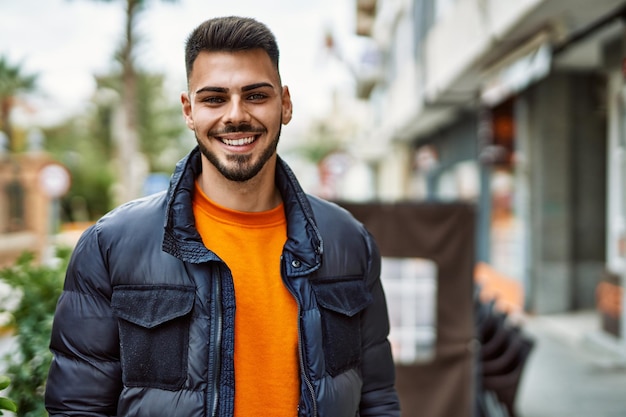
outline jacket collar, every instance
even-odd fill
[[[218,259],[214,253],[206,249],[199,234],[196,230],[192,207],[192,200],[195,181],[201,172],[201,154],[196,146],[188,155],[178,162],[171,178],[167,196],[166,211],[164,229],[163,250],[186,262],[199,263]],[[323,246],[321,236],[316,224],[310,202],[290,168],[282,159],[277,157],[276,183],[283,200],[287,222],[287,240],[283,251],[286,276],[302,276],[317,270],[321,265]]]
[[[323,242],[313,214],[309,199],[302,189],[294,174],[287,164],[278,156],[276,171],[276,183],[284,203],[287,222],[287,239],[284,252],[284,262],[287,276],[300,276],[312,273],[321,266],[321,257],[323,253]]]

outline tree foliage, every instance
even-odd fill
[[[114,190],[128,189],[126,180],[132,172],[134,187],[140,195],[144,170],[136,165],[147,163],[146,173],[163,172],[170,173],[174,165],[190,148],[183,135],[186,130],[181,114],[177,97],[167,96],[164,74],[146,71],[137,66],[135,57],[142,39],[137,27],[141,15],[153,0],[100,0],[120,3],[125,8],[124,36],[115,55],[109,72],[95,76],[96,88],[92,100],[82,111],[56,126],[43,128],[47,150],[53,157],[67,166],[72,176],[72,183],[69,193],[61,199],[62,221],[94,221],[119,203]]]
[[[183,120],[178,98],[169,96],[165,88],[165,78],[164,74],[140,71],[137,76],[137,111],[139,142],[139,151],[145,155],[148,161],[150,172],[156,172],[163,171],[170,172],[173,166],[188,149],[183,142],[183,134],[186,130]],[[101,103],[99,107],[103,113],[109,113],[108,119],[112,118],[123,88],[120,75],[115,72],[96,78],[99,92],[108,92],[108,104]],[[107,142],[113,141],[112,134],[109,130]],[[108,150],[113,152],[112,147]]]
[[[14,413],[17,411],[17,406],[14,401],[6,397],[0,397],[0,415],[4,415],[3,410],[10,411]],[[0,390],[4,390],[8,388],[10,384],[10,378],[4,375],[0,377]]]
[[[45,130],[47,141],[47,150],[58,160],[69,168],[72,178],[72,185],[68,194],[61,199],[63,221],[93,221],[112,208],[115,203],[110,189],[116,181],[114,126],[120,110],[120,91],[122,87],[118,73],[113,73],[96,77],[97,89],[90,104],[82,115],[53,128]],[[148,163],[148,172],[170,172],[177,161],[188,151],[189,145],[185,145],[185,127],[177,101],[167,96],[164,87],[164,76],[160,74],[139,72],[138,114],[141,151]]]
[[[37,75],[25,74],[21,64],[11,64],[6,57],[0,57],[0,128],[6,134],[8,141],[8,147],[9,151],[17,151],[17,145],[13,138],[13,132],[10,119],[11,112],[15,104],[16,97],[20,94],[35,90]]]
[[[109,110],[95,106],[87,114],[67,121],[60,125],[45,130],[47,150],[52,154],[54,158],[64,164],[70,171],[72,182],[69,192],[61,199],[62,215],[62,220],[75,222],[88,221],[98,218],[109,210],[113,204],[110,195],[110,189],[115,180],[114,169],[111,163],[110,136],[108,124]]]
[[[46,415],[44,404],[45,383],[52,357],[49,346],[53,317],[58,299],[62,290],[65,271],[70,253],[70,249],[58,249],[57,254],[57,262],[53,265],[35,265],[33,254],[23,254],[13,266],[0,270],[0,279],[12,288],[11,297],[19,296],[19,301],[14,308],[2,311],[10,313],[17,349],[7,357],[8,366],[6,372],[11,381],[8,393],[17,406],[17,417],[40,417]],[[6,300],[1,305],[11,304]]]
[[[115,57],[121,66],[120,81],[122,88],[118,90],[121,98],[120,106],[123,110],[123,121],[119,125],[116,133],[117,138],[115,142],[116,156],[116,165],[115,169],[118,181],[121,185],[117,197],[119,203],[138,197],[140,193],[140,185],[135,166],[140,158],[140,111],[139,107],[140,81],[139,76],[140,70],[137,66],[136,61],[137,51],[141,41],[137,23],[148,4],[149,0],[123,0],[125,14],[124,35]],[[109,2],[114,0],[99,0]]]

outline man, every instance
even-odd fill
[[[312,417],[399,416],[399,403],[394,387],[394,367],[387,338],[389,327],[385,301],[379,277],[380,259],[375,243],[363,226],[337,206],[305,194],[287,165],[275,153],[282,126],[293,117],[289,89],[281,84],[278,68],[279,54],[274,36],[265,25],[248,18],[228,17],[208,20],[191,32],[186,45],[187,90],[181,97],[184,119],[197,138],[198,146],[176,166],[168,192],[133,201],[112,211],[84,233],[73,254],[55,317],[51,341],[53,356],[46,392],[46,406],[51,416],[238,416]]]

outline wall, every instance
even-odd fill
[[[605,102],[606,77],[593,74],[572,75],[570,82],[577,95],[571,101],[571,120],[576,122],[570,139],[574,149],[571,174],[573,185],[572,213],[573,217],[572,231],[573,235],[573,293],[572,308],[577,309],[585,309],[594,308],[596,304],[596,288],[606,266],[606,234],[607,180],[606,176],[607,156],[607,126]]]
[[[527,91],[521,98],[527,113],[526,120],[519,120],[526,125],[520,128],[518,138],[525,152],[523,156],[528,165],[525,175],[528,186],[527,208],[528,235],[527,283],[528,309],[538,314],[559,313],[578,308],[588,308],[594,305],[593,293],[600,277],[604,259],[606,182],[603,172],[606,134],[603,116],[593,95],[599,81],[594,74],[568,73],[556,73]]]
[[[6,157],[0,161],[0,267],[13,263],[17,257],[26,251],[33,252],[39,257],[43,252],[48,242],[48,237],[50,230],[50,215],[51,201],[43,192],[40,186],[40,172],[43,167],[53,161],[45,153],[27,153]],[[22,206],[23,214],[23,223],[19,225],[11,225],[12,221],[9,217],[8,205],[13,203],[5,192],[8,185],[17,183],[23,192],[23,202]]]

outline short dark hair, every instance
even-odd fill
[[[266,25],[252,18],[233,16],[215,18],[207,20],[194,29],[187,38],[185,50],[185,60],[187,80],[189,80],[194,62],[201,51],[217,52],[221,51],[232,52],[256,49],[262,49],[267,53],[278,72],[279,56],[279,49],[274,35]]]

